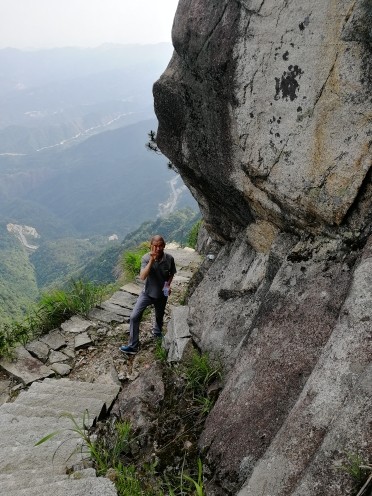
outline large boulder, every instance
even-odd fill
[[[280,0],[180,0],[173,28],[174,55],[168,67],[154,87],[155,108],[159,121],[157,141],[160,148],[176,166],[198,201],[209,229],[216,239],[229,239],[254,219],[268,220],[282,229],[301,230],[355,238],[365,235],[371,224],[371,96],[372,8],[369,0],[311,0],[307,2]]]

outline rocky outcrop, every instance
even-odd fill
[[[177,167],[201,206],[205,220],[216,235],[228,238],[254,219],[266,219],[282,229],[297,229],[346,237],[363,235],[370,225],[371,109],[371,7],[367,0],[351,1],[312,0],[305,3],[297,1],[241,0],[228,1],[181,0],[176,15],[173,31],[174,55],[166,71],[154,87],[155,107],[159,121],[157,140],[159,146]]]
[[[336,468],[345,458],[347,453],[360,453],[366,461],[369,456],[370,443],[368,425],[371,391],[365,386],[372,378],[370,367],[371,345],[370,341],[372,297],[371,290],[371,240],[364,250],[351,250],[340,242],[324,238],[302,241],[291,235],[279,233],[268,252],[255,251],[248,242],[249,227],[246,232],[224,246],[189,300],[188,322],[194,339],[199,346],[224,362],[227,371],[224,388],[207,421],[200,445],[213,474],[208,494],[235,494],[243,484],[241,495],[285,495],[300,494],[319,495],[353,494],[352,481]],[[309,471],[313,471],[310,484],[306,481]]]
[[[370,339],[372,298],[371,233],[372,200],[371,167],[372,163],[371,34],[372,8],[367,0],[339,1],[208,0],[180,0],[173,28],[174,54],[165,72],[154,86],[155,107],[159,122],[157,143],[178,169],[201,207],[207,233],[203,239],[203,251],[212,255],[205,261],[200,280],[189,300],[188,324],[196,345],[222,360],[226,369],[225,386],[207,421],[200,443],[208,473],[208,495],[281,496],[355,494],[353,481],[336,467],[346,461],[346,453],[358,453],[366,461],[371,455],[368,408],[371,403]]]

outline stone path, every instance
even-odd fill
[[[70,430],[74,427],[71,419],[64,417],[63,413],[71,414],[79,426],[90,427],[95,419],[106,413],[111,406],[119,391],[119,387],[78,382],[65,379],[46,379],[41,382],[34,382],[28,390],[21,393],[14,402],[3,404],[0,408],[0,427],[1,431],[0,450],[0,480],[1,494],[5,496],[19,496],[23,495],[48,496],[66,495],[82,496],[87,494],[96,495],[117,495],[115,488],[107,478],[97,478],[94,469],[84,469],[83,460],[87,457],[78,435]],[[57,436],[38,446],[34,446],[38,441],[55,430],[60,431]],[[75,469],[70,477],[66,473],[69,469]]]
[[[131,310],[142,287],[136,284],[128,284],[112,295],[109,299],[93,309],[86,318],[73,317],[48,334],[16,350],[16,359],[12,361],[0,360],[0,366],[16,383],[11,392],[4,386],[5,380],[0,382],[0,496],[87,496],[109,496],[117,494],[114,485],[107,478],[97,477],[94,469],[85,469],[81,461],[88,456],[84,451],[82,440],[72,431],[73,423],[65,414],[72,415],[79,425],[89,427],[109,411],[120,390],[120,381],[103,384],[70,380],[66,378],[72,370],[81,350],[94,344],[94,337],[107,331],[108,326],[128,323]],[[188,281],[192,275],[191,264],[196,268],[201,258],[193,251],[178,249],[169,245],[168,251],[175,257],[178,271],[173,283],[175,287]],[[38,446],[34,446],[42,437],[59,430],[58,435]],[[176,346],[177,351],[184,346],[185,332],[181,332],[182,345]],[[12,402],[12,396],[20,391],[19,395]]]
[[[105,324],[109,324],[129,322],[129,316],[141,287],[132,284],[122,288],[109,299],[93,309],[86,318],[75,316],[63,323],[60,329],[56,329],[32,342],[28,343],[25,347],[19,347],[16,351],[16,359],[12,361],[0,360],[0,367],[10,375],[26,386],[38,380],[53,376],[67,376],[71,371],[71,362],[77,355],[80,349],[93,345],[95,335],[101,331],[106,332]]]

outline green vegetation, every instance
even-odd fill
[[[110,467],[118,467],[120,455],[128,451],[131,438],[131,428],[129,422],[117,422],[114,427],[115,430],[114,435],[109,438],[111,443],[109,446],[104,440],[97,441],[93,441],[86,428],[85,425],[89,424],[89,412],[85,410],[82,420],[82,425],[80,426],[75,418],[72,414],[68,413],[61,415],[68,418],[72,422],[72,427],[64,430],[77,434],[84,444],[83,448],[87,450],[88,457],[94,461],[97,471],[97,476],[105,475]],[[48,434],[36,443],[35,446],[39,446],[63,431],[59,430]],[[54,454],[58,451],[58,447]]]
[[[197,240],[199,231],[201,224],[201,219],[199,219],[192,227],[188,235],[187,244],[190,247],[194,249],[196,248]]]
[[[142,243],[132,251],[125,251],[123,254],[122,259],[124,274],[124,278],[125,282],[133,281],[140,271],[141,265],[141,260],[143,255],[149,251],[149,243],[147,242]]]
[[[21,323],[15,321],[8,323],[4,323],[0,325],[0,357],[11,357],[14,348],[17,344],[21,344],[25,345],[29,340],[32,335],[32,332],[29,327]]]
[[[116,478],[115,483],[117,491],[119,496],[150,496],[154,494],[153,492],[143,491],[141,482],[140,481],[136,474],[136,470],[134,466],[126,466],[119,464],[116,468]]]
[[[154,233],[158,233],[163,236],[167,243],[176,242],[183,246],[187,244],[188,236],[193,226],[200,218],[200,213],[196,212],[189,208],[186,208],[172,213],[164,217],[158,217],[155,221],[149,222],[145,222],[136,230],[129,234],[124,238],[123,245],[123,249],[131,249],[146,240],[149,240]]]
[[[50,293],[43,294],[38,305],[40,315],[42,316],[42,324],[44,328],[49,330],[58,326],[73,315],[79,315],[86,316],[90,309],[102,301],[104,288],[89,282],[79,280],[71,282],[67,290],[55,290]]]
[[[72,279],[80,279],[102,285],[115,284],[123,271],[123,252],[136,252],[136,269],[133,269],[134,259],[130,260],[129,254],[126,263],[129,272],[134,270],[137,275],[139,270],[138,259],[138,246],[142,243],[147,242],[154,233],[161,233],[168,243],[174,241],[182,245],[188,244],[190,229],[196,230],[195,226],[201,215],[187,208],[164,217],[160,217],[152,222],[145,222],[135,231],[124,239],[123,243],[115,242],[108,242],[106,237],[98,236],[88,239],[79,239],[69,238],[40,242],[40,248],[30,255],[16,238],[7,232],[5,223],[0,224],[0,324],[17,320],[22,320],[29,312],[29,308],[34,305],[42,291],[47,292],[52,291],[57,287],[68,289],[68,282]]]
[[[191,356],[185,364],[185,368],[184,372],[186,377],[187,384],[187,388],[192,391],[193,397],[196,403],[200,405],[202,413],[209,413],[214,403],[214,398],[209,396],[208,391],[209,386],[215,381],[220,381],[222,377],[222,365],[212,361],[207,353],[199,354],[195,349]]]
[[[123,251],[122,245],[117,242],[105,249],[97,256],[91,259],[79,273],[79,277],[85,280],[90,280],[98,284],[105,284],[114,283],[118,275],[117,270],[117,265]]]
[[[28,255],[25,249],[14,236],[7,232],[6,225],[0,223],[0,324],[3,324],[13,319],[17,319],[22,317],[30,306],[37,298],[39,293],[33,267],[29,260]]]
[[[352,477],[355,485],[355,490],[358,491],[357,496],[363,496],[368,488],[372,483],[372,465],[365,461],[365,459],[358,453],[346,453],[346,457],[347,461],[343,464],[337,467],[341,470],[345,472]]]
[[[128,463],[131,455],[131,444],[137,442],[132,433],[131,426],[128,421],[119,421],[113,424],[106,424],[107,431],[105,437],[101,436],[94,440],[89,431],[85,426],[89,424],[89,412],[86,410],[81,421],[81,426],[71,413],[62,414],[71,421],[71,428],[55,431],[50,433],[38,441],[34,446],[40,446],[62,432],[66,431],[78,436],[83,443],[81,450],[94,462],[98,476],[104,476],[110,471],[111,476],[114,480],[116,487],[119,496],[164,496],[168,494],[175,496],[204,496],[203,483],[203,472],[202,461],[198,459],[197,480],[182,471],[179,477],[175,479],[175,483],[171,484],[167,478],[156,473],[156,463],[144,464],[139,471],[135,465]],[[54,452],[53,459],[57,452],[63,443]]]
[[[29,309],[26,315],[22,321],[13,320],[7,323],[0,324],[0,356],[7,356],[11,355],[13,348],[18,344],[24,344],[40,335],[44,334],[58,326],[73,315],[77,314],[86,316],[89,310],[102,300],[105,289],[92,283],[79,280],[71,282],[67,290],[55,290],[50,293],[43,294],[39,302]]]
[[[197,480],[194,479],[186,474],[184,476],[185,479],[190,482],[195,486],[196,494],[198,496],[203,496],[205,495],[204,491],[203,480],[203,469],[201,461],[199,457],[198,462],[198,476]]]
[[[157,339],[155,345],[155,349],[154,354],[155,352],[155,358],[161,362],[161,363],[165,364],[167,360],[167,352],[163,346],[162,345],[162,341],[161,339]]]
[[[108,243],[106,239],[102,237],[98,237],[91,239],[82,239],[67,238],[49,241],[42,243],[38,249],[30,255],[30,260],[33,264],[35,268],[37,283],[40,290],[55,287],[63,287],[72,277],[76,278],[78,277],[83,278],[80,272],[87,263],[107,248]]]

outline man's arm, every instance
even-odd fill
[[[157,254],[156,250],[152,244],[151,246],[150,257],[148,262],[140,271],[140,276],[139,276],[141,280],[145,280],[148,276],[150,272],[152,266],[157,259]]]
[[[139,276],[141,280],[145,280],[148,276],[150,272],[152,266],[155,260],[150,253],[150,258],[147,264],[144,268],[141,269],[140,274]]]
[[[171,284],[175,273],[177,272],[173,256],[171,259],[170,277],[167,279],[166,284],[169,288]]]

